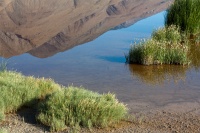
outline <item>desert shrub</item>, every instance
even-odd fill
[[[82,88],[70,87],[68,87],[51,95],[40,105],[39,110],[40,113],[37,118],[40,121],[44,124],[50,126],[51,130],[52,131],[56,131],[64,129],[68,126],[73,127],[79,125],[79,126],[88,127],[105,127],[116,122],[117,122],[123,118],[127,112],[127,107],[123,104],[118,102],[118,101],[113,94],[106,94],[100,95],[100,94],[89,91]]]

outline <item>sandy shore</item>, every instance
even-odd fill
[[[144,103],[132,103],[127,105],[130,109],[130,115],[129,120],[123,121],[118,124],[108,128],[104,129],[76,129],[82,133],[86,133],[90,132],[94,133],[200,133],[200,103],[197,101],[195,102],[172,103],[161,107],[151,107]],[[42,125],[38,124],[36,120],[34,119],[35,111],[26,108],[20,111],[15,114],[11,114],[7,115],[6,121],[0,124],[0,126],[6,129],[11,133],[49,133],[49,128]],[[67,133],[70,132],[70,129],[66,129],[63,133]]]

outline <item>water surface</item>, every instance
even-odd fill
[[[124,53],[128,52],[130,44],[143,38],[149,38],[152,31],[157,28],[162,27],[164,22],[164,12],[161,13],[140,21],[132,26],[122,29],[109,31],[99,37],[93,41],[76,47],[67,51],[59,53],[54,56],[42,59],[34,57],[28,54],[13,57],[9,59],[9,69],[13,69],[21,72],[26,75],[33,75],[36,77],[41,77],[52,78],[58,83],[66,86],[71,85],[78,86],[82,86],[88,89],[101,93],[111,92],[116,94],[120,100],[128,104],[132,112],[136,112],[143,109],[164,106],[170,103],[189,102],[197,101],[200,97],[200,81],[199,83],[200,73],[198,70],[198,62],[196,68],[189,66],[175,66],[171,65],[153,66],[129,65],[125,63]],[[131,103],[144,103],[137,107],[133,107]]]

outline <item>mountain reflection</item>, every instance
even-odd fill
[[[156,0],[152,1],[146,0],[100,0],[96,1],[92,0],[82,1],[72,0],[74,1],[58,0],[1,0],[0,5],[0,56],[6,57],[6,58],[25,53],[30,53],[31,55],[43,58],[54,55],[55,54],[92,40],[96,38],[105,32],[109,30],[128,26],[143,18],[150,16],[167,8],[171,0]]]

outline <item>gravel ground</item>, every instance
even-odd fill
[[[118,124],[108,128],[104,129],[83,129],[71,130],[71,132],[75,131],[83,133],[137,133],[199,133],[200,131],[200,114],[199,116],[200,109],[196,109],[192,111],[188,112],[183,112],[165,111],[160,109],[155,111],[156,110],[135,114],[137,115],[132,115],[127,121],[123,121]],[[11,114],[7,115],[6,121],[0,124],[1,127],[6,129],[10,133],[47,133],[49,132],[49,128],[42,125],[38,124],[36,120],[34,119],[35,111],[28,109],[23,109],[15,114]],[[66,129],[66,130],[61,133],[70,133],[70,129]]]

